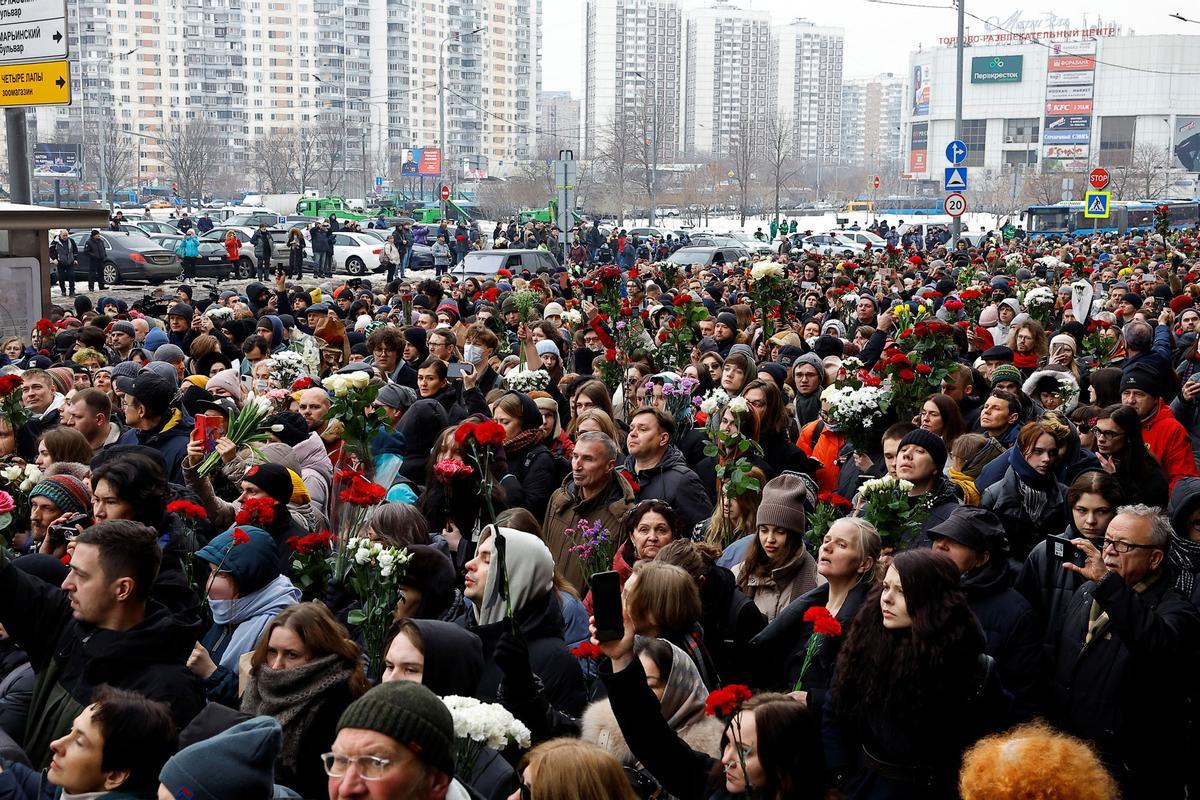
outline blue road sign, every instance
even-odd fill
[[[384,181],[383,176],[375,176],[374,180],[374,184],[377,189],[382,188]]]
[[[967,147],[961,140],[954,140],[947,145],[946,152],[946,156],[949,162],[956,165],[961,164],[965,159],[968,152]]]
[[[967,167],[947,167],[944,171],[945,175],[944,180],[944,189],[947,191],[954,191],[965,190],[967,187]]]
[[[1091,219],[1107,219],[1110,215],[1110,203],[1111,193],[1107,191],[1085,192],[1085,204],[1084,217]]]

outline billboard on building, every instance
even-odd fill
[[[1191,116],[1189,117],[1176,117],[1175,123],[1174,142],[1175,165],[1185,170],[1195,172],[1200,171],[1200,117]]]
[[[1056,45],[1048,55],[1044,113],[1041,140],[1043,144],[1043,162],[1054,160],[1061,162],[1058,166],[1065,167],[1066,163],[1088,158],[1091,141],[1096,43],[1092,41]]]
[[[402,150],[401,175],[405,177],[432,176],[441,176],[441,148],[412,148]]]
[[[1013,83],[1022,81],[1023,65],[1023,55],[999,55],[997,56],[973,57],[971,61],[971,83],[978,84],[1007,83]]]
[[[1090,83],[1083,85],[1076,85],[1055,83],[1051,84],[1046,87],[1046,97],[1047,101],[1054,100],[1069,100],[1092,99],[1093,95],[1094,86]]]
[[[82,146],[78,143],[36,143],[33,155],[33,167],[32,178],[80,179],[82,170]]]
[[[912,116],[928,116],[931,96],[931,68],[929,64],[915,65],[913,70],[912,91],[911,97],[912,101]]]
[[[928,173],[928,123],[913,123],[911,127],[910,142],[910,155],[909,172],[915,175],[924,175]]]

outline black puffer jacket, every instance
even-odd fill
[[[543,444],[538,443],[520,450],[508,451],[506,446],[507,462],[510,470],[520,484],[521,498],[509,497],[510,506],[520,506],[529,509],[539,521],[544,517],[549,498],[561,483],[555,461],[548,448]]]
[[[1014,586],[1030,604],[1035,612],[1044,643],[1048,645],[1052,642],[1054,624],[1075,592],[1086,581],[1077,573],[1063,568],[1061,561],[1048,557],[1047,540],[1042,540],[1033,548],[1020,569]],[[1061,535],[1070,540],[1081,536],[1072,521]]]
[[[1037,474],[1015,447],[1010,454],[1010,465],[1001,480],[988,487],[983,493],[980,505],[995,512],[1003,524],[1011,553],[1018,559],[1024,559],[1035,545],[1047,536],[1060,530],[1067,524],[1066,489],[1053,474],[1044,477]],[[1046,494],[1045,504],[1040,512],[1035,513],[1030,507],[1021,489],[1021,483]]]
[[[638,500],[651,499],[662,500],[678,513],[681,531],[691,531],[697,523],[711,516],[713,506],[698,476],[688,466],[680,450],[670,445],[657,466],[638,472],[635,460],[631,455],[626,459],[625,468],[632,474],[639,487],[637,494]]]

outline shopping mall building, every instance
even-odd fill
[[[1112,26],[1071,29],[1063,25],[1051,31],[1010,33],[993,28],[983,35],[965,37],[962,139],[967,146],[966,167],[1009,173],[1015,168],[1048,172],[1081,172],[1096,166],[1121,167],[1146,158],[1150,147],[1165,169],[1169,158],[1173,181],[1193,184],[1200,169],[1200,36],[1171,35],[1123,36]],[[937,47],[910,55],[902,120],[905,178],[943,182],[947,144],[954,139],[956,51],[954,38],[943,38]]]

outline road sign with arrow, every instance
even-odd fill
[[[56,61],[26,64],[0,64],[0,106],[9,107],[25,106],[66,105],[71,103],[69,61]]]
[[[25,63],[63,59],[68,53],[66,30],[66,9],[65,0],[7,0],[3,4],[3,12],[0,16],[0,64]]]

